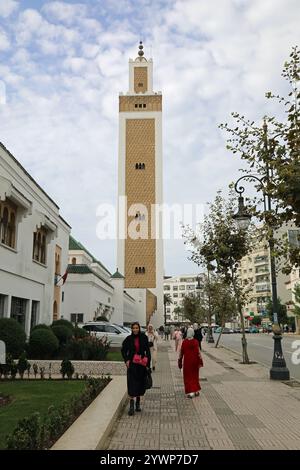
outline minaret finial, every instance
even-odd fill
[[[143,57],[144,53],[143,48],[143,44],[141,40],[140,42],[138,54],[140,57]]]

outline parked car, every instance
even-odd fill
[[[225,327],[224,326],[222,333],[225,334],[229,334],[233,333],[233,330],[229,328]],[[220,333],[222,329],[222,327],[218,327],[215,331],[215,333]]]
[[[111,347],[116,347],[120,348],[124,340],[128,335],[128,332],[122,329],[118,326],[107,322],[89,322],[82,326],[87,331],[92,335],[95,335],[100,338],[106,337],[108,342],[109,342]]]
[[[236,333],[241,333],[241,328],[234,328],[233,332]]]
[[[245,329],[245,333],[250,333],[250,328],[246,327]]]
[[[257,327],[253,326],[251,327],[249,332],[252,333],[259,333],[259,329]]]
[[[113,325],[118,327],[125,331],[126,333],[131,334],[131,328],[126,326],[113,323]]]

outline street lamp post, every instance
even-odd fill
[[[274,235],[273,230],[267,219],[265,219],[269,229],[269,235],[268,239],[270,258],[270,267],[271,275],[272,293],[273,315],[274,350],[273,355],[272,366],[270,370],[270,378],[274,380],[289,380],[290,376],[284,357],[281,344],[282,338],[281,329],[278,322],[278,301],[277,290],[276,269],[274,251]],[[239,182],[244,179],[258,180],[263,189],[264,203],[264,209],[270,211],[272,207],[271,202],[271,198],[265,191],[264,182],[269,180],[270,176],[268,166],[265,178],[260,178],[255,175],[249,174],[243,176],[236,181],[235,186],[235,191],[239,194],[238,203],[238,212],[233,217],[239,229],[246,230],[250,224],[251,216],[247,210],[244,203],[244,199],[242,195],[246,189],[242,186],[239,186]],[[267,127],[264,123],[264,135],[267,136]]]

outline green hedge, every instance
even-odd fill
[[[6,348],[6,352],[14,357],[18,357],[24,351],[26,339],[26,335],[24,330],[20,323],[18,323],[15,319],[11,318],[0,318],[0,340],[4,341]]]
[[[73,324],[69,321],[64,319],[54,320],[53,322],[51,326],[51,327],[58,326],[64,326],[68,328],[74,333],[74,329],[75,329]]]
[[[52,332],[54,333],[58,340],[60,345],[67,344],[70,339],[72,338],[73,334],[73,333],[70,328],[61,324],[62,325],[53,325],[51,328]]]
[[[59,342],[57,338],[54,333],[50,330],[44,329],[37,329],[31,333],[29,341],[29,352],[30,358],[37,359],[47,359],[51,358],[59,346]]]

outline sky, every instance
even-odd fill
[[[154,89],[163,93],[163,137],[164,201],[168,204],[199,204],[204,206],[213,199],[220,188],[226,191],[228,184],[239,177],[240,159],[226,151],[226,135],[217,126],[222,122],[230,122],[230,112],[238,111],[259,123],[265,115],[278,113],[275,104],[265,99],[265,92],[286,93],[286,83],[281,76],[282,67],[293,46],[300,44],[300,0],[123,0],[54,1],[22,0],[0,0],[0,140],[14,155],[59,206],[61,215],[72,227],[72,235],[83,244],[113,272],[116,267],[116,241],[97,238],[97,209],[102,203],[115,204],[117,200],[118,121],[118,94],[128,90],[128,59],[137,57],[138,43],[142,39],[146,58],[152,57],[154,62]],[[165,275],[196,273],[199,268],[190,262],[182,240],[165,240]]]

